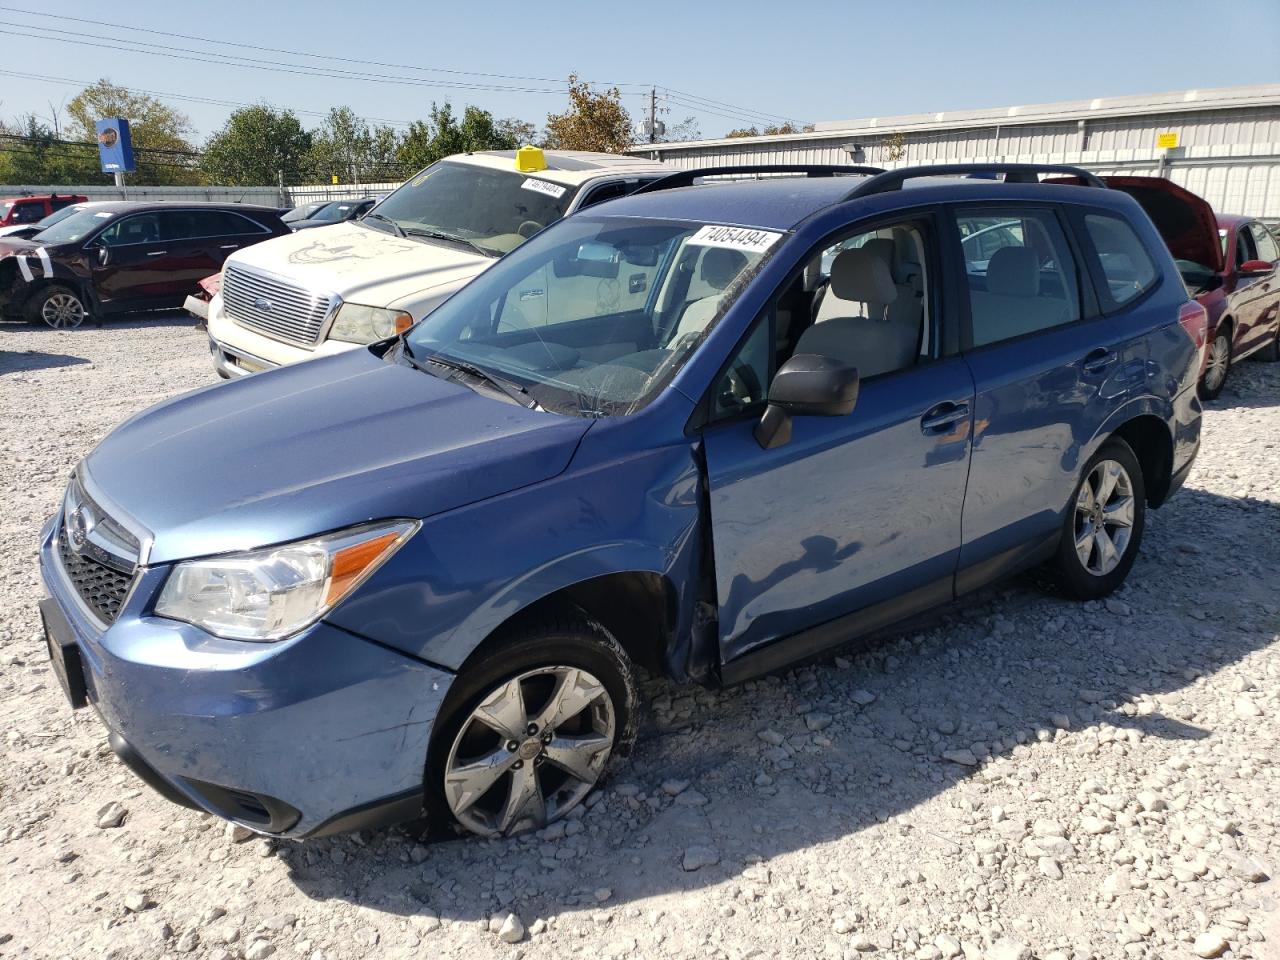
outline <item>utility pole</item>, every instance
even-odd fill
[[[651,91],[649,110],[649,143],[655,143],[657,139],[656,114],[656,86]]]

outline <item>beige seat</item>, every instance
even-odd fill
[[[819,318],[799,338],[794,352],[824,355],[856,367],[864,378],[904,368],[914,363],[919,349],[921,311],[917,304],[909,311],[895,313],[893,307],[901,295],[890,271],[892,240],[871,240],[863,247],[843,251],[833,260],[828,288],[818,306]],[[840,304],[851,313],[843,315],[833,315]]]
[[[981,346],[1064,324],[1071,319],[1070,305],[1066,299],[1043,295],[1040,291],[1040,269],[1037,254],[1030,247],[1002,247],[993,254],[987,266],[985,291],[975,290],[971,292],[971,308],[974,346]]]
[[[747,263],[746,255],[740,251],[726,248],[709,248],[703,253],[699,269],[701,279],[717,292],[687,304],[669,341],[672,345],[683,337],[700,335],[710,324],[716,315],[725,291]]]

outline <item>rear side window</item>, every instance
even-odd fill
[[[44,218],[45,214],[44,202],[19,203],[14,210],[12,220],[13,224],[23,224],[34,223]]]
[[[979,347],[1066,325],[1081,319],[1076,265],[1057,217],[1052,210],[1015,207],[967,207],[957,213],[956,220],[970,297],[970,346]]]
[[[1157,268],[1141,240],[1127,221],[1119,217],[1090,212],[1084,216],[1084,225],[1097,255],[1106,286],[1100,293],[1108,308],[1118,308],[1138,298],[1154,286],[1159,276]]]

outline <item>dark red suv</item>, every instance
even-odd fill
[[[198,292],[200,280],[220,271],[223,261],[235,250],[290,232],[274,208],[234,204],[144,202],[95,203],[48,227],[30,240],[0,240],[0,314],[61,328],[79,326],[85,318],[123,312],[181,306],[188,295]]]

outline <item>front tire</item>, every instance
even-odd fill
[[[46,325],[55,329],[70,329],[79,328],[88,316],[88,311],[80,294],[69,286],[62,284],[51,284],[39,290],[27,303],[27,314],[29,321],[38,325]]]
[[[1218,397],[1226,381],[1231,366],[1233,349],[1232,340],[1232,330],[1229,325],[1220,324],[1209,346],[1206,367],[1199,386],[1199,393],[1202,400],[1211,401]]]
[[[627,753],[634,741],[638,696],[629,657],[604,628],[580,613],[542,619],[525,625],[460,674],[442,708],[426,766],[428,818],[437,823],[450,819],[458,829],[487,837],[508,836],[540,828],[565,816],[602,781],[612,759]]]
[[[1109,595],[1124,582],[1137,556],[1145,525],[1145,487],[1141,467],[1131,448],[1120,438],[1111,438],[1086,463],[1066,516],[1055,562],[1059,582],[1066,593],[1080,600],[1098,599]]]

